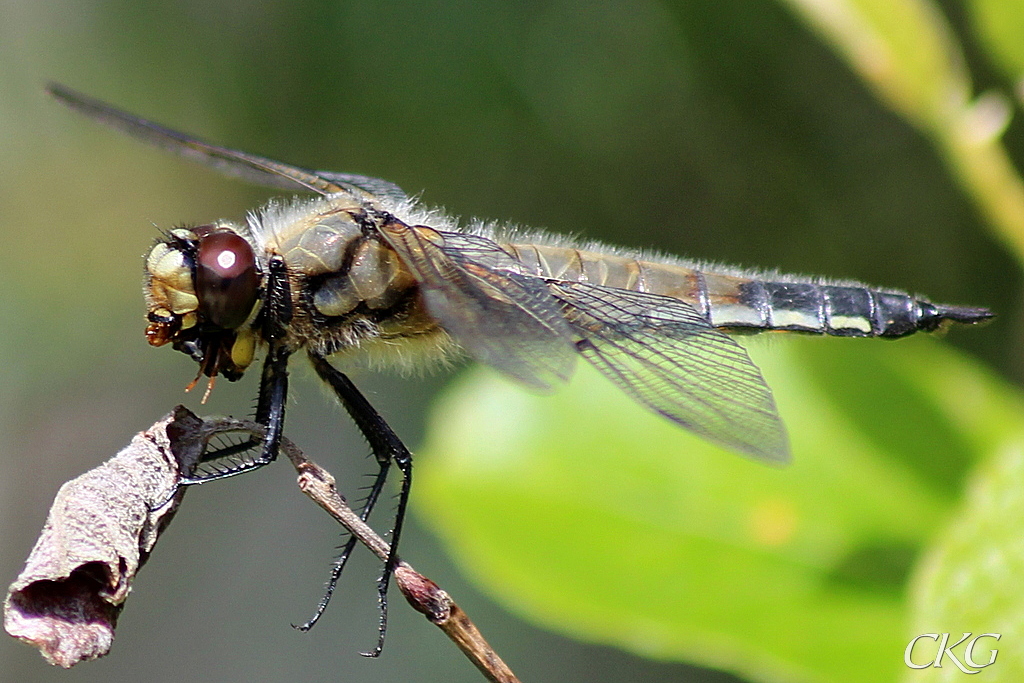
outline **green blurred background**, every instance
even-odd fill
[[[184,355],[148,348],[142,334],[141,259],[161,227],[239,216],[271,195],[138,145],[67,112],[44,96],[42,85],[52,79],[206,139],[300,165],[381,176],[458,215],[486,217],[714,261],[855,279],[926,293],[935,301],[987,305],[1000,313],[994,324],[947,339],[1018,383],[1022,377],[1020,272],[927,136],[885,107],[843,61],[784,4],[767,0],[620,0],[392,2],[59,0],[45,3],[0,0],[0,233],[5,253],[0,282],[0,575],[14,579],[60,483],[99,463],[180,401],[199,411],[198,397],[181,393],[195,367]],[[0,640],[0,670],[5,680],[256,680],[475,681],[481,678],[437,631],[395,599],[386,654],[377,662],[357,656],[375,640],[374,562],[357,560],[323,622],[309,635],[291,630],[316,604],[337,532],[295,489],[290,468],[276,465],[243,478],[194,490],[136,584],[110,657],[65,672],[52,670],[30,648]],[[402,554],[454,594],[524,681],[731,681],[733,676],[639,657],[608,647],[575,642],[512,617],[462,577],[424,519],[413,517]],[[361,440],[304,369],[297,368],[287,433],[353,491],[373,469]],[[412,446],[421,443],[432,399],[451,375],[411,378],[361,373],[356,381]],[[1011,92],[1013,83],[986,55],[967,6],[947,1],[939,6],[962,43],[975,88]],[[221,382],[204,412],[242,414],[252,405],[255,377],[234,385]],[[1024,127],[1011,123],[1004,140],[1011,156],[1024,161]]]

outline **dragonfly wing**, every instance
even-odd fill
[[[474,358],[529,386],[545,391],[568,379],[573,369],[576,355],[572,332],[544,280],[523,273],[521,265],[492,241],[479,236],[437,231],[425,226],[410,227],[398,221],[391,221],[380,228],[381,235],[399,255],[417,280],[427,310],[456,341]]]
[[[129,113],[56,83],[50,83],[47,88],[48,92],[62,103],[92,119],[146,143],[212,168],[225,175],[241,179],[251,183],[289,191],[304,190],[324,194],[330,194],[347,189],[355,188],[376,196],[384,196],[400,201],[407,197],[398,186],[386,181],[361,175],[311,171],[256,155],[212,144]]]
[[[396,202],[403,202],[409,199],[407,193],[399,186],[386,180],[367,176],[329,171],[314,171],[315,175],[326,180],[345,186],[352,186],[365,191],[377,197],[389,199]]]
[[[583,356],[639,403],[719,445],[765,460],[783,462],[789,459],[788,440],[771,392],[756,365],[736,341],[714,328],[690,305],[670,297],[574,282],[549,281],[550,290],[562,304],[565,317],[579,339],[576,346]]]

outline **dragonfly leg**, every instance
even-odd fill
[[[336,369],[321,355],[311,352],[309,356],[317,374],[329,384],[368,442],[380,468],[363,508],[361,517],[366,520],[375,505],[384,486],[391,463],[398,465],[403,475],[395,521],[391,537],[390,551],[378,583],[378,594],[380,610],[380,620],[378,641],[373,651],[362,654],[372,657],[378,656],[382,651],[387,621],[387,592],[391,576],[398,561],[397,551],[411,487],[412,465],[412,454],[387,423],[359,391],[347,376]],[[322,613],[355,540],[350,539],[335,565],[328,591],[312,622]]]
[[[269,260],[267,268],[266,299],[261,319],[262,336],[271,343],[263,367],[255,417],[255,421],[266,428],[259,457],[246,462],[233,463],[222,468],[181,478],[179,485],[194,485],[238,475],[261,467],[273,461],[277,456],[283,429],[288,380],[287,367],[288,359],[292,351],[281,341],[285,336],[285,328],[292,318],[290,288],[287,267],[282,257],[276,256]],[[238,454],[259,445],[259,439],[251,438],[239,444],[216,449],[204,455],[202,461],[209,461]]]
[[[255,421],[267,428],[259,456],[251,460],[226,466],[216,470],[182,477],[178,486],[194,485],[238,475],[261,467],[273,461],[277,456],[283,429],[288,379],[287,364],[290,353],[284,345],[277,344],[271,347],[263,367]],[[260,442],[251,439],[241,443],[205,453],[201,461],[208,461],[233,455],[251,448]]]
[[[337,584],[357,541],[356,537],[350,534],[334,562],[324,595],[318,604],[312,617],[304,623],[294,627],[304,632],[309,630],[315,625],[326,610],[336,588]],[[366,521],[371,513],[384,486],[390,466],[390,462],[382,464],[363,504],[359,515],[361,520]]]

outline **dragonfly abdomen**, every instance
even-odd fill
[[[752,279],[738,284],[732,296],[716,297],[709,293],[709,320],[716,327],[730,329],[772,330],[791,331],[849,337],[873,337],[898,338],[921,331],[934,331],[950,322],[972,323],[991,318],[991,313],[986,309],[938,305],[902,292],[882,291],[859,285],[834,285],[809,282],[775,282]]]
[[[975,323],[992,317],[988,309],[940,305],[900,292],[876,290],[860,284],[836,285],[805,281],[769,281],[742,275],[708,272],[671,262],[659,262],[618,254],[604,254],[572,247],[537,244],[506,245],[531,274],[547,278],[588,283],[672,297],[690,304],[716,328],[739,332],[778,330],[849,337],[875,337],[898,338],[920,331],[934,331],[948,322]]]

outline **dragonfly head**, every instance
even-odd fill
[[[145,294],[148,308],[146,335],[150,345],[159,346],[171,343],[175,349],[184,352],[200,364],[200,374],[212,378],[220,374],[233,381],[241,377],[253,358],[257,336],[250,323],[256,313],[261,276],[254,252],[249,242],[226,222],[190,228],[176,228],[153,246],[145,261]]]

